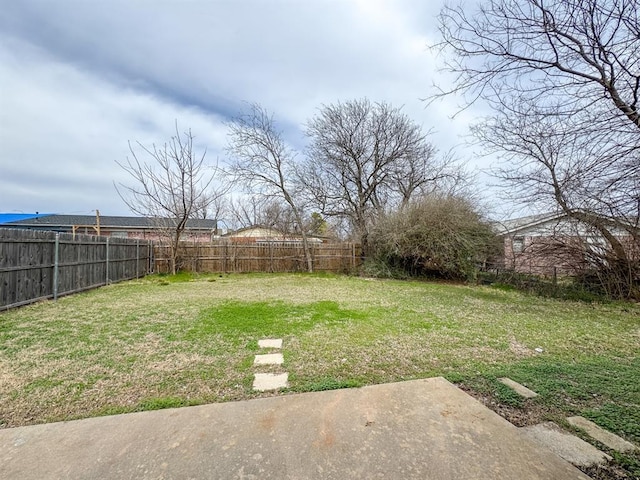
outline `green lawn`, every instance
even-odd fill
[[[565,415],[580,414],[636,443],[640,443],[640,306],[631,304],[589,304],[546,299],[488,287],[436,283],[370,280],[343,275],[260,275],[151,277],[0,313],[0,424],[5,427],[149,409],[251,398],[274,393],[256,394],[251,389],[258,338],[283,337],[284,370],[290,373],[290,391],[298,392],[413,379],[440,375],[458,383],[478,397],[523,414],[525,424],[528,410],[557,421]],[[536,400],[520,401],[495,380],[506,375],[541,394]],[[638,459],[629,457],[620,461],[632,465]]]

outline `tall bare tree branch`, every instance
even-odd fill
[[[501,155],[505,162],[497,172],[516,201],[547,210],[559,210],[602,239],[606,248],[606,260],[598,264],[612,276],[626,279],[626,296],[640,296],[639,226],[640,222],[640,117],[638,101],[640,94],[640,34],[638,0],[481,0],[479,11],[467,11],[462,5],[444,8],[439,16],[443,40],[439,45],[448,55],[444,68],[454,75],[454,84],[434,95],[463,94],[468,105],[480,99],[492,106],[493,114],[477,123],[472,130],[490,154]]]
[[[167,142],[159,146],[155,144],[148,147],[137,141],[133,146],[129,141],[130,156],[124,161],[115,161],[131,178],[134,184],[128,185],[120,183],[116,187],[118,194],[130,209],[136,214],[152,218],[169,242],[171,257],[171,271],[175,274],[178,268],[177,260],[179,243],[185,230],[189,219],[205,218],[209,207],[218,201],[225,192],[222,188],[212,189],[217,167],[211,167],[205,163],[206,150],[199,154],[194,151],[193,142],[194,138],[190,130],[180,134],[176,121],[176,134]]]
[[[407,204],[412,197],[450,173],[448,164],[438,163],[435,158],[435,149],[427,140],[427,134],[399,109],[385,103],[372,103],[367,98],[323,106],[318,113],[307,125],[307,133],[311,141],[309,148],[304,179],[308,193],[323,214],[348,220],[366,252],[368,232],[375,219],[387,209],[402,204]]]
[[[304,253],[308,271],[313,272],[313,261],[303,220],[303,207],[296,165],[296,154],[285,142],[281,132],[276,129],[273,116],[265,109],[257,104],[251,104],[247,112],[239,116],[229,124],[229,140],[227,151],[231,159],[229,169],[235,183],[244,187],[246,191],[269,199],[280,198],[289,206],[297,224],[302,240]]]

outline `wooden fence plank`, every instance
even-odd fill
[[[261,272],[273,273],[282,272],[302,272],[307,270],[302,245],[292,242],[231,243],[227,241],[202,244],[183,243],[179,250],[179,266],[181,270],[196,272],[225,273],[238,273]],[[361,262],[359,245],[347,243],[313,245],[311,249],[314,271],[342,273],[354,270]],[[155,271],[165,273],[169,272],[169,247],[156,245],[154,249]]]
[[[108,238],[88,235],[76,235],[46,231],[9,229],[0,229],[0,311],[52,297],[57,289],[57,295],[64,295],[104,285],[107,280],[107,255],[111,257],[109,268],[109,283],[140,277],[150,273],[153,265],[151,260],[152,250],[151,242],[134,239],[109,239],[109,251],[107,252]],[[54,289],[54,265],[57,257],[58,263],[57,284]],[[56,255],[56,235],[58,235],[58,250]]]

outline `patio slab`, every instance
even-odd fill
[[[545,448],[539,447],[514,426],[444,379],[433,378],[361,388],[276,396],[245,401],[152,411],[0,430],[0,477],[4,480],[36,480],[65,478],[152,479],[259,479],[263,480],[346,479],[494,480],[500,479],[555,480],[591,480],[586,475]]]

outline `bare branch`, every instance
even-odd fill
[[[174,274],[177,269],[177,248],[189,219],[206,218],[209,207],[220,199],[227,190],[220,188],[216,191],[212,187],[215,174],[218,170],[217,165],[212,167],[205,163],[206,151],[197,156],[193,148],[193,136],[190,130],[180,134],[176,121],[176,135],[161,146],[153,145],[148,147],[136,141],[135,147],[129,142],[130,157],[116,162],[131,178],[133,185],[118,184],[116,189],[120,197],[134,213],[154,219],[169,240],[172,262],[171,269]],[[146,156],[149,161],[142,161],[138,152]]]
[[[450,168],[451,162],[435,160],[435,149],[427,140],[428,134],[398,109],[386,103],[373,103],[364,99],[323,106],[318,113],[307,125],[307,133],[311,140],[303,178],[306,188],[314,203],[325,215],[348,220],[365,250],[367,235],[376,218],[386,210],[407,203],[411,198],[451,173]]]
[[[295,153],[285,142],[281,132],[276,129],[273,116],[258,104],[251,104],[247,112],[239,116],[229,124],[229,142],[226,150],[231,158],[229,171],[234,182],[250,192],[271,200],[275,198],[283,200],[288,206],[300,230],[308,270],[313,272],[313,264],[306,231],[303,227],[303,213],[304,207],[298,179]]]
[[[606,251],[598,265],[617,278],[627,278],[627,295],[640,296],[636,280],[640,275],[638,228],[640,220],[640,118],[637,101],[640,96],[640,34],[637,0],[481,0],[479,11],[470,12],[458,6],[444,8],[439,16],[443,39],[438,47],[453,55],[445,62],[445,69],[456,76],[453,86],[436,94],[463,93],[470,104],[482,98],[494,111],[491,117],[479,120],[473,128],[474,136],[486,147],[486,153],[501,156],[504,163],[495,173],[502,179],[511,199],[544,211],[561,211],[601,239],[597,252]],[[588,243],[579,242],[585,256],[596,257]]]

